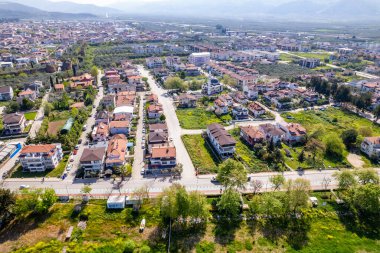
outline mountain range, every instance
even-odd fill
[[[6,0],[9,2],[13,2],[40,9],[41,10],[51,12],[58,12],[78,14],[79,13],[87,13],[102,17],[105,17],[107,13],[110,16],[115,16],[123,14],[124,12],[120,10],[114,8],[94,5],[95,4],[78,4],[73,2],[67,1],[63,1],[55,2],[47,0]]]
[[[96,18],[96,16],[92,14],[86,13],[67,13],[55,11],[53,12],[44,11],[37,8],[32,7],[17,3],[11,2],[0,2],[0,17],[5,18],[33,19],[39,19],[43,18],[48,19],[89,19]]]
[[[68,1],[54,2],[47,0],[5,0],[7,1],[14,2],[36,8],[46,12],[55,12],[76,14],[83,13],[87,13],[101,17],[105,17],[106,13],[110,17],[122,17],[128,15],[141,15],[158,17],[163,16],[173,17],[202,18],[228,18],[242,20],[282,20],[308,22],[329,21],[367,21],[380,20],[380,0],[206,0],[194,0],[190,1],[178,0],[119,0],[120,2],[110,4],[106,7],[92,4],[79,4]]]
[[[144,14],[167,15],[180,17],[183,16],[218,18],[253,19],[267,19],[271,20],[275,19],[279,20],[284,19],[296,21],[306,21],[335,20],[341,21],[350,20],[380,20],[380,0],[287,0],[278,1],[250,0],[194,0],[190,1],[176,0],[158,0],[152,1],[130,0],[119,0],[120,2],[110,6],[117,7],[129,14]]]

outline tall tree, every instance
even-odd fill
[[[247,181],[247,172],[245,168],[241,163],[231,159],[228,159],[221,164],[220,164],[218,169],[217,180],[222,183],[225,187],[230,187],[242,189],[244,188]]]
[[[269,179],[269,181],[273,184],[274,188],[275,191],[280,189],[284,184],[286,180],[285,181],[285,177],[281,174],[276,174],[278,175],[271,176]]]
[[[346,190],[350,188],[355,186],[357,183],[355,176],[353,172],[348,170],[343,170],[342,172],[336,173],[335,172],[334,176],[338,182],[338,186],[340,190]]]
[[[362,169],[356,172],[358,177],[359,183],[363,185],[370,184],[379,184],[379,177],[375,169]]]
[[[241,208],[241,197],[239,192],[234,189],[230,188],[227,188],[229,189],[225,190],[217,204],[218,209],[221,214],[226,217],[231,219],[232,220],[236,220],[239,216]]]

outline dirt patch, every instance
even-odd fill
[[[62,240],[62,236],[69,225],[69,224],[54,225],[50,225],[42,227],[39,227],[37,223],[31,222],[28,223],[18,224],[8,231],[1,235],[2,238],[0,242],[0,251],[5,253],[14,251],[14,250],[22,247],[35,245],[37,243],[42,241],[47,242],[53,239],[57,239]]]
[[[61,128],[63,127],[66,122],[66,120],[62,120],[58,121],[50,122],[48,125],[48,129],[47,133],[50,135],[56,135]]]
[[[356,168],[363,168],[363,167],[365,164],[361,157],[361,156],[351,153],[347,156],[347,159],[352,166]]]

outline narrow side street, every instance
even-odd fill
[[[159,101],[163,106],[164,113],[166,117],[166,121],[168,128],[169,133],[169,137],[173,139],[173,142],[176,148],[177,156],[177,162],[183,164],[183,168],[182,179],[196,179],[195,173],[195,169],[193,165],[189,155],[183,143],[181,138],[182,132],[175,110],[172,99],[163,95],[167,92],[159,87],[149,72],[143,66],[139,65],[138,68],[141,75],[148,78],[148,81],[151,88],[151,92],[157,95]]]

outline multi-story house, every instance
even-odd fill
[[[80,166],[84,171],[85,177],[93,177],[97,176],[103,171],[104,167],[105,156],[106,152],[105,151],[105,147],[98,147],[96,148],[85,148],[82,155],[80,159]]]
[[[118,135],[113,136],[109,143],[107,148],[106,159],[105,163],[107,168],[122,167],[125,163],[125,157],[127,149],[127,144],[128,142],[126,136],[122,134],[118,134]]]
[[[214,124],[209,125],[206,132],[209,140],[212,146],[222,159],[225,159],[231,157],[235,152],[236,141],[234,139],[224,128],[224,127],[219,124],[214,123]]]
[[[26,124],[26,120],[23,113],[13,113],[11,114],[7,114],[3,115],[3,125],[4,125],[3,129],[3,133],[6,135],[11,135],[23,133]]]
[[[186,93],[182,93],[184,94],[180,94],[178,98],[178,103],[179,101],[178,107],[187,108],[196,107],[197,98],[193,95],[188,94]]]
[[[150,163],[152,168],[169,167],[174,167],[176,164],[176,148],[174,147],[153,147],[152,150],[150,159]]]
[[[63,155],[61,144],[46,144],[42,145],[30,145],[26,146],[21,150],[19,158],[24,172],[43,172],[47,170],[51,170],[57,167],[57,166],[62,159]]]
[[[203,93],[209,96],[216,94],[217,94],[223,91],[223,84],[222,84],[215,78],[210,78],[207,83],[203,85],[202,89],[202,93]]]
[[[157,103],[155,104],[150,104],[147,110],[149,120],[150,119],[159,119],[163,113],[163,109],[161,104]]]
[[[126,120],[122,120],[124,121],[111,121],[109,125],[109,130],[111,135],[122,134],[126,135],[127,136],[129,135],[131,126],[130,121]]]
[[[256,118],[261,116],[261,115],[265,114],[266,111],[265,110],[261,105],[255,102],[252,103],[248,105],[249,114],[250,114],[254,117]]]
[[[248,109],[243,106],[239,104],[239,105],[234,106],[232,110],[232,114],[234,118],[234,119],[239,120],[243,120],[248,119],[249,115]]]
[[[3,86],[1,87],[0,88],[0,101],[7,101],[12,100],[14,95],[13,90],[14,89],[10,86]]]
[[[285,132],[276,126],[268,123],[266,124],[259,125],[259,130],[263,132],[267,141],[272,141],[275,143],[279,143],[284,138],[285,134]]]
[[[376,137],[366,137],[361,144],[361,151],[366,154],[371,158],[380,158],[380,137],[378,136]]]
[[[28,89],[24,91],[21,91],[18,95],[17,101],[21,104],[24,99],[28,99],[32,101],[36,100],[37,96],[36,92],[29,89]]]
[[[219,99],[219,98],[215,100],[214,103],[215,110],[215,114],[219,115],[228,114],[229,110],[228,104],[221,99]]]
[[[211,54],[208,52],[203,52],[199,53],[192,53],[189,57],[189,62],[194,65],[197,66],[201,66],[210,62]]]
[[[109,133],[109,125],[102,122],[95,126],[91,134],[92,140],[96,142],[106,141],[108,139]]]
[[[241,130],[240,135],[242,139],[244,139],[252,148],[255,144],[259,143],[263,143],[266,140],[265,135],[258,127],[250,126],[244,126],[240,128]]]
[[[299,124],[297,123],[290,123],[285,125],[279,124],[279,128],[285,132],[285,134],[283,138],[284,140],[285,141],[289,143],[297,143],[304,142],[307,133],[305,128]]]
[[[157,57],[151,57],[146,59],[146,64],[149,69],[153,69],[162,68],[163,66],[163,62],[161,58]]]

